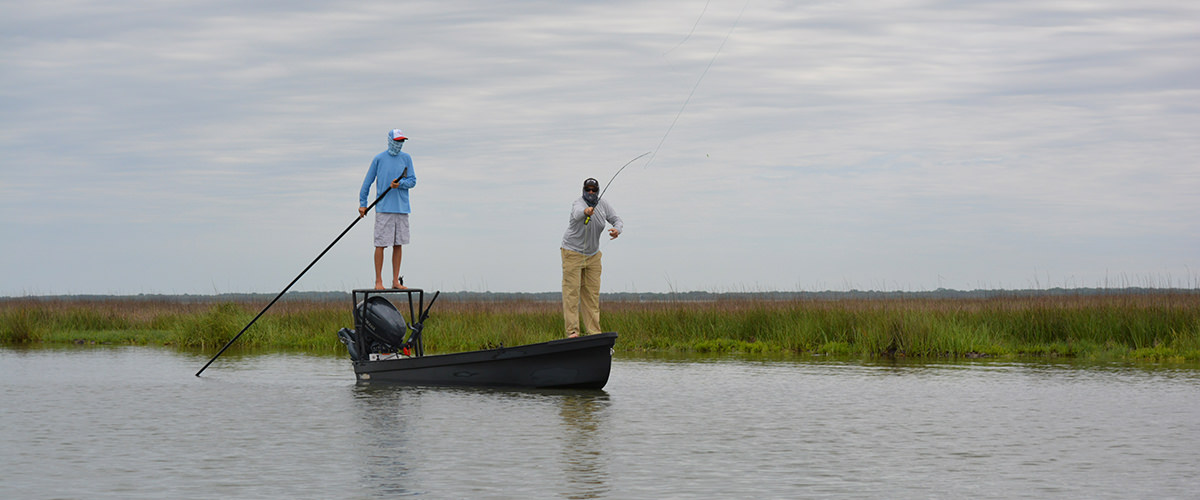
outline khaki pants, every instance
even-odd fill
[[[568,335],[580,333],[579,304],[583,304],[583,318],[586,334],[601,333],[600,326],[599,294],[601,282],[601,252],[589,257],[574,251],[560,248],[562,257],[563,278],[562,287],[563,309],[565,328]]]

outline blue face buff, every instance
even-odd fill
[[[397,155],[401,152],[403,145],[404,141],[389,140],[388,153],[393,156]]]

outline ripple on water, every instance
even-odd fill
[[[741,359],[663,360],[617,359],[609,385],[603,391],[555,391],[355,385],[349,362],[341,357],[280,354],[223,357],[199,378],[192,375],[208,358],[141,346],[61,349],[0,350],[0,471],[0,497],[156,498],[199,497],[388,498],[405,495],[461,498],[566,497],[570,498],[857,497],[919,498],[968,496],[988,498],[1123,497],[1131,490],[1148,497],[1186,497],[1196,490],[1194,463],[1200,463],[1200,371],[1107,365],[990,362],[944,363],[751,360]]]

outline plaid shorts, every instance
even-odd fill
[[[403,245],[409,244],[410,237],[409,230],[409,214],[395,213],[386,213],[376,212],[374,238],[374,246],[379,247],[383,247]]]

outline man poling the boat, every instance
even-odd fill
[[[411,156],[401,150],[408,138],[400,129],[392,129],[388,135],[388,149],[374,157],[361,187],[359,213],[360,217],[366,214],[371,184],[376,184],[376,193],[384,193],[376,209],[374,240],[375,289],[385,289],[382,274],[385,248],[392,247],[392,272],[391,289],[404,289],[403,281],[399,274],[402,257],[402,246],[409,243],[409,214],[411,210],[409,202],[409,189],[416,186],[416,176]]]
[[[573,202],[568,224],[560,250],[563,270],[562,291],[565,330],[568,337],[574,338],[580,336],[580,304],[583,306],[583,325],[585,334],[601,333],[600,325],[599,296],[602,269],[601,264],[602,254],[599,250],[599,239],[605,228],[606,223],[613,225],[608,231],[611,240],[617,238],[623,230],[623,221],[609,202],[601,198],[599,183],[594,177],[584,180],[582,195]],[[594,217],[600,222],[595,224],[588,223]]]

